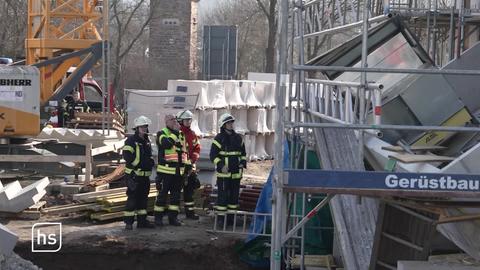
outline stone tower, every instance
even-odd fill
[[[197,40],[198,4],[199,0],[154,0],[155,4],[152,8],[153,15],[150,23],[149,46],[151,80],[153,89],[163,90],[167,89],[167,82],[171,79],[196,79],[198,72],[198,65],[196,61],[197,55]]]

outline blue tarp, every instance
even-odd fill
[[[271,202],[272,194],[272,182],[273,172],[274,168],[272,167],[268,178],[266,184],[265,184],[258,200],[255,211],[257,213],[272,213],[272,206]],[[271,216],[255,216],[255,221],[250,224],[249,233],[261,233],[263,229],[264,223],[267,222],[267,227],[271,220]],[[287,141],[285,141],[284,146],[284,155],[283,164],[284,168],[289,168],[290,163],[289,152],[289,147]],[[246,240],[248,242],[256,238],[258,236],[253,234],[249,234]]]

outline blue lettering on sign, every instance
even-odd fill
[[[476,192],[480,191],[480,175],[443,174],[421,173],[406,173],[374,172],[335,171],[317,170],[285,170],[288,174],[288,180],[287,187],[307,187],[330,188],[350,188],[365,189],[408,190],[455,191],[461,191]]]

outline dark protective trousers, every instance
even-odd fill
[[[137,212],[137,221],[140,223],[146,221],[147,212],[148,196],[150,188],[150,182],[149,177],[138,176],[133,173],[127,176],[126,174],[126,178],[127,192],[126,190],[127,198],[125,212]],[[129,224],[133,224],[134,220],[134,215],[124,216],[125,223]]]
[[[190,209],[188,208],[192,208],[192,212],[193,210],[194,201],[193,197],[195,190],[199,188],[200,186],[200,182],[199,182],[197,174],[193,171],[187,178],[187,182],[184,188],[184,194],[185,210],[187,213]]]
[[[159,192],[155,203],[156,207],[155,215],[163,216],[165,211],[168,210],[169,214],[175,217],[177,216],[179,211],[180,197],[182,185],[182,176],[178,175],[174,175],[159,173],[159,180],[156,181],[161,181],[161,185],[157,184],[157,189]],[[167,209],[167,196],[170,191],[170,201]]]
[[[240,183],[240,179],[236,179],[226,178],[217,177],[218,196],[217,199],[217,210],[219,209],[218,206],[223,207],[222,209],[237,210],[237,208],[232,206],[238,206],[239,195]]]

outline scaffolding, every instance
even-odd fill
[[[304,224],[322,208],[341,194],[374,197],[387,195],[420,196],[456,196],[461,197],[478,196],[473,192],[445,192],[418,191],[381,190],[374,186],[357,187],[351,182],[339,181],[345,177],[368,179],[378,177],[373,174],[365,174],[364,155],[364,135],[369,134],[380,137],[385,130],[398,130],[447,131],[479,133],[480,127],[450,127],[442,126],[394,125],[382,124],[381,106],[383,81],[372,82],[369,78],[370,73],[458,75],[479,76],[480,70],[450,70],[407,68],[368,68],[368,30],[372,24],[379,23],[398,14],[423,38],[434,67],[447,63],[439,57],[439,51],[449,51],[448,60],[460,57],[465,48],[472,45],[475,40],[466,43],[466,37],[476,32],[478,36],[477,10],[466,8],[463,3],[450,3],[449,7],[439,6],[438,1],[371,1],[327,1],[323,0],[301,1],[279,0],[277,56],[279,60],[277,68],[276,100],[278,121],[275,130],[275,160],[272,187],[271,269],[290,268],[293,255],[300,254],[300,268],[304,270]],[[313,57],[342,43],[341,34],[344,38],[362,34],[361,60],[358,67],[346,66],[306,65]],[[345,266],[349,269],[375,269],[377,264],[388,269],[396,269],[384,262],[371,260],[370,256],[379,252],[363,246],[362,258],[343,258]],[[289,205],[297,202],[297,195],[305,201],[313,192],[329,194],[307,214],[303,208],[302,216],[295,216],[297,222],[290,222],[291,213]],[[332,81],[312,74],[331,71],[361,73],[359,81]],[[308,149],[316,151],[321,161],[322,170],[306,170]],[[283,164],[285,149],[284,141],[288,139],[290,143],[291,169],[285,169]],[[425,252],[428,247],[419,247],[385,233],[387,237]],[[447,27],[449,36],[439,41],[439,27]],[[358,204],[366,208],[373,202],[357,197]],[[327,144],[337,144],[337,153],[332,153]],[[297,162],[303,153],[303,168],[297,168]],[[336,177],[339,171],[350,170],[349,174]],[[343,160],[334,156],[340,152],[344,155]],[[377,221],[365,219],[374,227]],[[320,180],[333,178],[337,183]],[[440,48],[445,41],[449,41],[447,47]],[[280,105],[286,103],[287,111]],[[368,240],[373,242],[373,235]],[[344,136],[335,140],[338,135]]]

